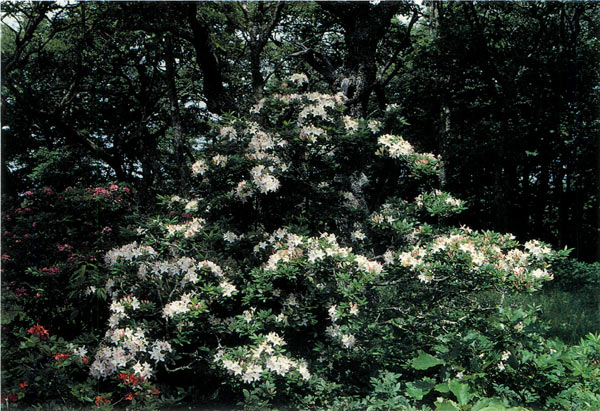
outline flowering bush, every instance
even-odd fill
[[[2,244],[2,283],[3,313],[2,317],[3,393],[7,400],[22,403],[43,403],[48,406],[55,401],[73,400],[91,402],[95,392],[94,381],[88,374],[93,347],[96,343],[95,328],[107,318],[103,308],[103,294],[97,291],[106,281],[106,276],[99,266],[105,252],[115,244],[123,241],[119,226],[135,216],[131,193],[128,187],[112,185],[89,189],[69,188],[58,194],[50,188],[25,192],[15,204],[4,202]]]
[[[224,116],[200,142],[196,160],[190,165],[195,187],[185,194],[160,197],[158,215],[141,217],[117,246],[103,252],[103,262],[73,257],[80,264],[78,270],[53,260],[27,271],[32,276],[59,276],[69,271],[73,285],[85,291],[69,294],[83,305],[106,298],[98,315],[103,325],[90,339],[67,342],[54,337],[58,326],[45,316],[25,317],[17,339],[26,339],[38,369],[53,367],[85,372],[100,388],[93,391],[89,382],[69,385],[72,396],[104,408],[121,403],[138,406],[155,404],[161,395],[194,395],[187,399],[228,399],[263,408],[273,404],[344,409],[460,409],[500,409],[501,405],[561,406],[598,403],[599,387],[590,380],[595,371],[594,336],[573,349],[542,338],[534,308],[511,308],[506,295],[535,292],[553,278],[553,266],[564,264],[568,251],[555,251],[535,239],[521,244],[512,235],[477,231],[455,224],[466,204],[439,189],[440,157],[420,151],[393,131],[398,121],[392,108],[378,118],[356,119],[347,115],[343,95],[295,92],[308,81],[303,74],[277,86],[286,92],[262,99],[248,116]],[[126,190],[111,186],[79,193],[116,213],[120,210],[115,194],[126,198]],[[57,251],[75,257],[75,251],[66,237],[58,242]],[[116,240],[116,225],[95,233]],[[24,371],[16,371],[14,380],[32,384]],[[82,381],[80,374],[69,374],[71,379]]]
[[[196,391],[198,396],[231,393],[248,405],[261,406],[278,402],[307,406],[364,407],[390,403],[378,394],[369,394],[368,387],[399,385],[404,393],[391,403],[407,408],[415,404],[437,406],[466,405],[472,399],[480,399],[480,408],[498,398],[513,404],[538,404],[546,386],[533,387],[531,396],[513,395],[521,386],[509,383],[518,375],[498,374],[525,345],[516,334],[523,333],[524,341],[537,341],[530,326],[537,324],[525,310],[520,321],[502,320],[504,294],[535,291],[552,278],[551,265],[564,260],[568,251],[556,252],[537,240],[520,244],[513,236],[453,227],[447,223],[465,209],[465,203],[438,189],[439,157],[419,151],[386,128],[391,111],[380,119],[354,119],[344,114],[344,96],[293,92],[295,86],[306,83],[300,75],[280,87],[291,92],[264,98],[253,110],[254,119],[226,118],[203,143],[198,159],[190,166],[197,183],[186,199],[179,196],[161,198],[165,213],[137,227],[137,241],[113,249],[104,256],[109,276],[104,288],[110,299],[110,312],[105,335],[90,367],[91,375],[113,386],[123,383],[123,374],[150,384],[163,381],[203,381]],[[470,347],[479,358],[497,361],[494,373],[468,362],[465,353],[456,358],[447,344],[464,335],[480,335],[478,342],[500,337],[483,333],[501,323],[516,335],[510,353],[491,351],[484,345]],[[443,353],[439,360],[426,351]]]

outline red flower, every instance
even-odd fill
[[[53,193],[52,189],[51,189],[47,187],[45,189],[44,187],[43,193],[47,195],[52,195]]]
[[[131,393],[128,393],[125,397],[125,399],[130,401],[134,399],[134,394],[130,392]]]
[[[161,394],[160,393],[160,391],[155,387],[154,386],[152,393],[152,394],[157,395]]]
[[[120,373],[119,375],[119,379],[120,379],[127,385],[135,385],[139,383],[144,381],[144,377],[138,377],[132,374]]]
[[[2,402],[6,401],[6,399],[7,399],[12,402],[16,402],[18,400],[17,396],[12,393],[8,393],[6,396],[2,396],[1,399]]]
[[[28,196],[34,195],[33,194],[33,192],[28,190],[28,192],[27,190],[24,194]]]
[[[24,381],[19,384],[20,388],[24,390],[28,385],[27,381]]]
[[[101,187],[97,187],[93,189],[92,197],[97,197],[101,195],[103,195],[108,198],[110,198],[110,194],[108,190],[105,189],[107,188]]]
[[[15,289],[15,296],[17,297],[28,296],[27,289],[24,287],[22,286]]]
[[[59,273],[60,273],[60,267],[56,266],[57,267],[43,267],[41,270],[42,273],[47,273],[51,275],[55,275]]]
[[[87,357],[82,357],[81,360],[83,364],[88,364],[89,361]]]
[[[99,394],[96,398],[95,402],[97,406],[101,406],[103,404],[110,403],[110,400],[100,395]]]
[[[66,251],[70,252],[73,248],[70,244],[62,244],[64,245],[58,244],[57,247],[59,251]]]
[[[109,187],[110,189],[114,191],[118,190],[119,186],[118,188],[118,185],[112,184]]]
[[[2,260],[5,261],[10,259],[10,256],[7,254],[2,254],[1,257]]]
[[[40,339],[45,339],[49,337],[49,332],[42,326],[39,323],[34,326],[31,327],[27,332],[28,334],[33,335],[39,338]]]
[[[66,353],[57,353],[54,355],[54,359],[57,361],[63,361],[69,358],[70,356],[70,354]]]

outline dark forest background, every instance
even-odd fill
[[[201,149],[211,118],[245,112],[273,87],[274,81],[299,71],[308,74],[311,89],[347,94],[353,114],[376,119],[391,103],[398,106],[397,132],[420,150],[440,154],[444,159],[443,175],[444,189],[469,202],[460,222],[473,227],[514,233],[519,239],[538,238],[559,247],[575,248],[571,256],[587,261],[600,260],[599,222],[600,136],[599,35],[600,5],[590,2],[425,2],[421,5],[410,2],[353,3],[347,2],[210,3],[100,2],[81,3],[3,2],[2,7],[2,187],[4,199],[16,198],[26,190],[47,187],[60,191],[69,186],[84,187],[121,181],[135,188],[140,206],[151,208],[157,194],[186,192],[189,188],[189,167],[195,152]]]

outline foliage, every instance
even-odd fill
[[[398,90],[390,100],[401,107],[401,113],[411,125],[405,132],[406,137],[421,144],[419,148],[439,153],[444,157],[446,189],[468,202],[470,207],[463,215],[463,221],[474,228],[490,227],[515,234],[520,239],[539,238],[557,246],[575,248],[573,255],[587,261],[598,261],[598,217],[596,211],[598,207],[598,139],[585,137],[598,134],[596,118],[598,99],[595,87],[598,82],[598,8],[596,4],[553,4],[541,2],[522,4],[508,2],[486,3],[431,3],[428,9],[428,24],[415,33],[417,45],[402,60],[401,74],[394,80],[392,89]]]
[[[12,194],[35,188],[98,185],[117,180],[136,188],[143,205],[152,205],[156,194],[185,193],[190,187],[187,165],[196,146],[202,146],[214,116],[244,112],[266,95],[277,91],[282,79],[297,71],[310,76],[310,90],[345,96],[350,113],[368,118],[383,113],[390,102],[395,106],[394,133],[401,134],[421,151],[439,153],[445,158],[441,169],[444,188],[470,203],[460,220],[473,228],[513,232],[521,242],[535,237],[561,248],[568,246],[576,257],[587,262],[598,258],[598,200],[597,123],[598,43],[598,5],[591,3],[469,3],[359,2],[350,6],[331,2],[159,4],[138,2],[106,3],[42,3],[11,2],[4,5],[2,19],[3,100],[2,157],[3,190]]]
[[[136,213],[129,187],[114,185],[85,189],[68,187],[64,192],[56,193],[49,188],[26,192],[17,200],[4,199],[2,244],[2,310],[3,381],[11,381],[3,386],[4,395],[10,393],[26,403],[34,401],[61,403],[66,400],[88,402],[95,391],[88,374],[89,361],[92,357],[91,347],[96,344],[99,325],[106,320],[106,294],[100,290],[106,280],[101,263],[104,254],[113,244],[127,238],[120,231]]]
[[[386,132],[387,119],[355,119],[344,113],[343,96],[297,92],[307,79],[298,75],[279,87],[288,93],[266,97],[253,111],[254,120],[225,116],[214,128],[191,167],[196,176],[192,199],[169,195],[161,198],[162,213],[141,219],[127,231],[129,241],[104,253],[104,266],[94,265],[100,276],[92,298],[107,295],[109,309],[97,344],[91,342],[89,364],[77,362],[80,344],[58,357],[65,368],[83,365],[101,389],[94,398],[91,383],[65,371],[65,385],[80,400],[150,406],[162,397],[190,395],[176,387],[193,388],[193,401],[221,398],[235,399],[247,407],[289,406],[384,409],[388,408],[483,409],[505,406],[594,405],[599,388],[593,382],[595,336],[572,349],[557,341],[545,341],[534,309],[506,307],[506,297],[518,292],[534,293],[552,277],[551,266],[562,263],[569,251],[554,251],[538,240],[520,244],[513,236],[451,227],[452,216],[464,210],[464,203],[436,188],[440,158],[418,152],[404,139]],[[23,328],[16,337],[24,341],[15,357],[31,352],[38,369],[48,369],[47,363],[38,364],[46,350],[46,335],[27,337]],[[109,207],[123,190],[116,186],[114,190],[102,188],[78,194]],[[54,349],[63,354],[65,340],[51,339]],[[379,201],[380,188],[389,196]],[[87,273],[81,268],[74,280]]]
[[[7,406],[153,409],[178,404],[225,402],[247,408],[498,410],[600,408],[597,306],[598,265],[568,259],[570,245],[578,257],[591,259],[597,234],[596,119],[597,8],[591,4],[397,3],[239,3],[181,4],[33,3],[11,2],[2,7],[3,128],[2,339],[2,403]]]

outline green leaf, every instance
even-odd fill
[[[494,398],[483,398],[478,401],[473,407],[471,411],[507,411],[507,408],[503,404],[501,400]]]
[[[425,370],[430,368],[441,364],[445,364],[445,362],[429,354],[425,353],[421,350],[418,351],[419,354],[418,357],[414,358],[411,363],[413,368],[419,370]]]
[[[406,393],[411,397],[419,401],[426,395],[431,391],[434,386],[434,381],[429,379],[415,382],[410,382],[406,384],[407,388]]]
[[[461,383],[455,379],[449,382],[448,386],[450,390],[456,397],[460,406],[464,406],[471,400],[473,396],[470,392],[469,385]]]
[[[441,411],[460,411],[460,409],[453,401],[446,399],[441,399],[441,401],[438,399],[435,404],[436,406],[436,410]]]

